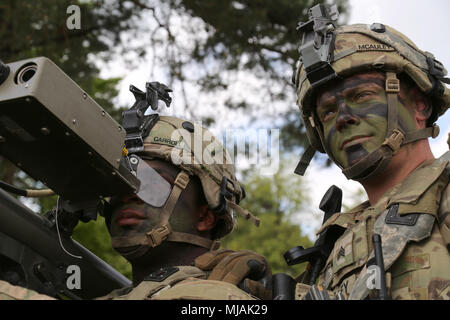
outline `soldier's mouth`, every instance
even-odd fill
[[[119,226],[129,226],[138,224],[143,221],[146,217],[145,214],[136,210],[130,209],[125,209],[120,211],[119,211],[114,220]]]
[[[360,144],[370,139],[372,137],[370,136],[356,136],[354,137],[353,137],[344,141],[341,146],[341,150],[345,150],[350,147]]]

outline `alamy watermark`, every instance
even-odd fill
[[[366,284],[367,288],[371,290],[377,289],[377,290],[381,289],[381,276],[382,274],[379,266],[375,265],[372,265],[367,268],[368,279],[367,277]]]
[[[77,289],[81,289],[81,270],[79,266],[77,265],[71,265],[67,267],[66,272],[69,276],[67,278],[66,283],[66,287],[70,290]]]
[[[214,137],[210,131],[205,129],[199,124],[194,124],[194,128],[193,132],[182,128],[175,130],[169,139],[156,136],[153,138],[155,143],[160,143],[172,145],[171,159],[174,164],[197,164],[201,165],[224,164],[234,164],[237,166],[249,166],[254,165],[259,171],[260,175],[274,175],[279,169],[279,145],[280,129],[228,129],[225,133],[225,137],[221,136]]]
[[[81,29],[81,11],[79,6],[77,5],[71,5],[67,7],[66,12],[66,13],[71,15],[66,19],[66,27],[70,30],[72,30],[77,29],[77,30]]]

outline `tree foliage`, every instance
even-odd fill
[[[299,226],[291,221],[292,216],[304,210],[309,201],[305,188],[295,177],[281,166],[280,170],[272,177],[260,176],[258,170],[252,170],[244,180],[247,197],[243,201],[241,205],[261,219],[261,224],[258,228],[247,222],[239,216],[237,226],[233,232],[223,240],[223,246],[233,250],[248,249],[264,255],[271,266],[273,273],[285,272],[295,276],[303,271],[304,265],[288,267],[283,257],[284,253],[294,247],[301,245],[308,248],[313,245],[310,239],[303,234]]]
[[[99,70],[90,57],[100,54],[102,59],[107,59],[111,57],[111,47],[120,43],[120,32],[131,28],[132,17],[138,14],[138,10],[132,7],[125,6],[122,1],[94,1],[46,0],[33,1],[19,0],[5,0],[0,5],[0,47],[1,59],[8,62],[39,56],[46,56],[54,62],[78,84],[90,94],[94,94],[94,80],[98,75]],[[67,26],[67,20],[69,16],[66,9],[71,5],[79,5],[81,13],[81,29],[70,30]]]
[[[298,55],[298,47],[301,41],[301,36],[296,28],[299,21],[306,21],[308,9],[316,4],[325,1],[309,0],[235,0],[202,1],[198,0],[170,0],[167,5],[159,4],[152,12],[152,17],[158,20],[163,31],[151,33],[152,57],[163,65],[167,65],[169,83],[177,88],[184,100],[184,104],[192,118],[211,124],[218,121],[224,123],[226,114],[217,120],[217,109],[223,107],[231,111],[228,115],[231,119],[244,112],[249,124],[270,119],[278,119],[282,132],[281,138],[284,147],[289,150],[306,144],[306,139],[295,103],[295,92],[291,80]],[[347,0],[337,0],[338,7],[344,20],[347,7]],[[160,51],[155,44],[168,44]],[[211,106],[203,112],[197,106]]]

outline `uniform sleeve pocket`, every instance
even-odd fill
[[[430,257],[428,253],[424,253],[422,254],[417,254],[413,256],[409,256],[403,257],[401,263],[395,263],[391,269],[391,273],[393,278],[398,277],[408,272],[421,269],[430,268]]]

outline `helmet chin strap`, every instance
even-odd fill
[[[174,211],[175,206],[182,192],[187,186],[190,180],[189,176],[184,170],[180,171],[175,180],[173,188],[164,207],[163,206],[161,217],[158,225],[150,231],[146,233],[130,237],[112,237],[112,245],[120,254],[129,259],[133,259],[145,255],[149,249],[159,246],[163,241],[167,241],[189,243],[212,250],[216,250],[221,243],[218,241],[212,240],[199,236],[187,233],[172,231],[169,221],[170,217]]]
[[[430,137],[435,138],[439,133],[439,128],[437,125],[405,133],[398,127],[398,94],[400,91],[400,82],[397,78],[395,72],[386,72],[386,86],[388,114],[388,122],[386,138],[380,147],[350,167],[342,170],[343,174],[349,179],[359,181],[363,181],[374,176],[386,168],[392,158],[402,146],[412,142]]]

